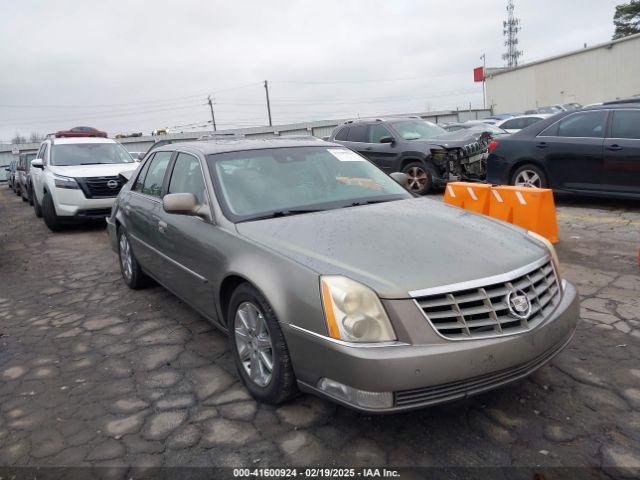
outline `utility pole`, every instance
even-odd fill
[[[266,94],[267,109],[268,111],[269,126],[272,126],[272,120],[271,113],[269,95],[268,82],[266,79],[264,82],[264,86]]]
[[[212,120],[213,129],[214,133],[217,129],[216,128],[216,124],[213,106],[213,102],[210,95],[209,95],[207,99],[208,99],[208,103],[210,107],[211,114]]]
[[[483,76],[482,80],[483,92],[483,109],[486,110],[486,91],[485,87],[486,69],[486,53],[483,53],[481,57],[480,57],[483,61]]]

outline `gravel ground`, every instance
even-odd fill
[[[115,254],[110,250],[103,225],[83,226],[53,235],[25,204],[2,184],[0,194],[0,466],[232,466],[321,465],[489,467],[606,467],[611,474],[640,474],[640,470],[618,470],[623,467],[640,467],[640,267],[636,264],[640,225],[640,203],[561,199],[557,203],[562,242],[557,246],[565,277],[577,284],[582,298],[582,319],[572,344],[550,363],[527,379],[487,394],[442,406],[397,415],[365,416],[307,395],[277,408],[256,404],[239,383],[224,335],[160,286],[132,292],[121,281]],[[603,474],[581,469],[580,478],[594,478]]]

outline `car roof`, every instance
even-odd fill
[[[97,137],[64,137],[62,138],[58,138],[52,139],[54,145],[67,144],[79,144],[102,143],[117,143],[115,140],[107,138]]]
[[[325,141],[311,136],[309,140],[296,138],[292,140],[283,138],[265,139],[246,139],[212,140],[181,142],[165,145],[156,149],[157,151],[166,150],[173,150],[183,148],[189,148],[198,151],[204,155],[216,154],[243,151],[266,149],[304,147],[331,147],[346,148],[339,144]]]

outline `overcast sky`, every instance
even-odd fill
[[[472,68],[481,64],[480,56],[486,52],[487,66],[503,66],[502,22],[506,17],[506,0],[354,0],[116,1],[0,0],[0,140],[8,140],[16,133],[49,132],[78,125],[91,125],[113,134],[200,123],[211,119],[205,97],[214,95],[218,129],[268,124],[262,80],[269,80],[274,124],[309,120],[461,108],[482,107],[482,85],[473,83]],[[516,0],[515,12],[523,27],[519,39],[525,62],[607,41],[612,37],[614,7],[623,0]]]

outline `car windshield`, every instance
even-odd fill
[[[389,122],[405,140],[410,140],[423,139],[434,137],[447,132],[446,130],[436,124],[423,120],[419,120],[408,120]]]
[[[209,155],[208,162],[225,214],[234,221],[243,221],[361,205],[410,198],[410,194],[392,179],[361,156],[346,148],[320,147],[294,147],[255,150]]]
[[[132,163],[134,161],[130,154],[119,143],[79,143],[75,144],[57,144],[52,147],[51,165],[62,166],[78,165]]]

